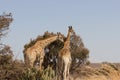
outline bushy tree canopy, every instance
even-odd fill
[[[1,40],[7,33],[9,29],[10,25],[10,24],[13,20],[12,15],[11,13],[2,13],[4,14],[0,15],[0,80],[18,80],[22,74],[23,70],[24,72],[26,67],[24,65],[22,61],[18,60],[13,60],[13,51],[12,51],[10,46],[2,43]]]
[[[12,14],[11,13],[5,14],[7,13],[2,13],[4,14],[0,15],[0,65],[6,64],[11,62],[13,55],[13,53],[10,47],[10,46],[3,44],[2,44],[1,40],[2,36],[5,36],[7,30],[9,30],[9,26],[12,21],[13,21]]]
[[[89,54],[89,50],[85,47],[83,42],[80,36],[78,35],[75,35],[71,36],[71,47],[70,51],[71,49],[72,61],[72,66],[71,67],[72,69],[78,67],[82,64],[86,64],[87,61],[88,63]]]

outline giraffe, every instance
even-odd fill
[[[72,30],[72,26],[69,26],[67,37],[65,41],[64,40],[64,45],[62,49],[60,51],[58,55],[58,64],[57,62],[58,66],[57,64],[58,70],[58,75],[60,79],[60,75],[62,79],[62,80],[66,80],[67,78],[68,75],[69,77],[69,72],[70,66],[72,59],[71,58],[70,45],[70,37],[71,33],[74,33],[75,35],[73,28]]]
[[[24,51],[24,58],[25,64],[29,66],[30,68],[34,67],[34,64],[37,58],[39,58],[39,70],[43,69],[42,68],[42,65],[44,58],[45,55],[44,50],[46,46],[58,39],[62,41],[63,39],[63,35],[59,33],[56,34],[58,35],[50,36],[50,37],[45,39],[39,40],[32,46],[28,48]]]

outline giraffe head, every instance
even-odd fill
[[[64,40],[64,35],[63,35],[59,32],[57,32],[58,40],[60,40],[62,43]]]
[[[69,32],[74,35],[75,35],[75,33],[72,27],[73,26],[68,26],[69,30],[68,28],[68,32]]]

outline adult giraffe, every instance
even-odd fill
[[[58,39],[60,40],[64,39],[63,38],[62,34],[58,33],[56,34],[58,35],[54,35],[49,37],[48,38],[36,41],[36,43],[30,47],[23,51],[24,55],[24,58],[25,64],[31,68],[34,67],[34,64],[37,58],[39,58],[39,69],[41,70],[42,69],[42,65],[44,58],[45,55],[44,50],[46,46]]]
[[[57,62],[58,66],[57,64],[58,70],[58,75],[59,77],[60,75],[62,76],[58,78],[62,78],[62,80],[66,80],[68,75],[69,75],[69,71],[72,59],[71,58],[70,45],[70,35],[74,33],[75,35],[74,29],[73,31],[72,26],[69,26],[67,37],[65,41],[64,40],[64,45],[62,49],[60,51],[58,55],[58,64]]]

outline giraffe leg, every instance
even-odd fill
[[[42,59],[40,59],[39,64],[39,68],[41,71],[42,65]]]
[[[72,61],[71,56],[69,59],[67,71],[67,76],[69,76],[70,72],[69,73],[71,64]]]
[[[25,59],[25,64],[30,68],[32,68],[34,64],[34,62],[36,58],[37,57],[32,57],[31,55],[27,55]]]
[[[66,80],[67,74],[66,76],[67,68],[67,64],[65,62],[64,67],[63,76],[63,80]]]
[[[30,61],[29,65],[32,69],[35,65],[34,62],[35,64],[36,57],[33,57],[29,59],[29,63]]]
[[[40,71],[42,69],[42,65],[43,63],[44,57],[40,57],[39,66]]]
[[[67,76],[69,76],[70,65],[71,63],[70,61],[67,66]]]
[[[57,73],[58,79],[56,80],[63,80],[63,73],[64,67],[63,66],[62,59],[59,57],[58,57],[56,70],[56,75]]]
[[[70,75],[69,74],[69,64],[67,64],[66,76]]]

